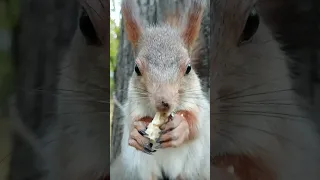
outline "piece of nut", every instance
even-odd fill
[[[160,135],[159,136],[160,131],[161,131],[159,127],[164,124],[167,120],[168,119],[168,115],[160,113],[161,112],[157,112],[154,118],[150,124],[149,124],[147,129],[146,132],[148,134],[148,138],[154,143],[156,140]]]

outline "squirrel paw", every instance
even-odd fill
[[[156,149],[163,148],[167,148],[171,147],[175,148],[180,146],[189,140],[189,125],[188,123],[183,116],[184,115],[176,114],[173,118],[173,119],[159,128],[163,130],[160,133],[160,137],[155,141],[160,144],[154,148]]]
[[[152,150],[150,141],[146,136],[145,138],[146,133],[145,131],[147,126],[146,122],[142,121],[136,121],[133,123],[133,127],[130,135],[128,143],[130,147],[131,146],[137,149],[138,150],[150,155],[152,155],[152,153],[156,152],[156,150]]]

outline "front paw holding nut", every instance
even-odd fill
[[[149,139],[146,137],[144,136],[146,135],[145,131],[147,127],[147,122],[143,121],[135,121],[133,124],[133,126],[130,135],[128,144],[133,147],[140,151],[141,151],[147,154],[152,155],[152,153],[156,152],[156,150],[152,150],[151,147],[152,146]]]
[[[165,124],[160,127],[162,131],[160,132],[160,136],[157,140],[157,144],[158,142],[160,144],[154,148],[156,149],[163,148],[168,148],[172,147],[175,148],[180,146],[189,140],[190,131],[189,130],[189,124],[183,115],[184,114],[177,113],[172,119]]]

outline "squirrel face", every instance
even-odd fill
[[[129,40],[132,44],[136,55],[136,64],[134,73],[129,84],[129,92],[128,97],[132,100],[139,101],[152,107],[155,111],[166,112],[170,112],[180,108],[188,109],[193,106],[195,100],[201,92],[200,80],[192,69],[191,61],[188,50],[191,49],[195,41],[198,37],[204,9],[205,5],[205,1],[192,1],[188,14],[186,23],[183,26],[178,17],[176,19],[178,23],[168,22],[163,25],[144,27],[138,17],[136,2],[129,0],[124,0],[122,3],[122,11],[127,34]]]
[[[135,65],[135,71],[132,78],[132,84],[133,88],[138,88],[146,93],[148,101],[154,110],[160,112],[173,112],[177,107],[182,105],[184,101],[189,102],[188,92],[201,92],[199,80],[194,70],[193,71],[188,51],[184,44],[183,39],[179,36],[179,32],[169,26],[163,25],[165,26],[153,27],[147,28],[142,35],[137,48],[138,52]]]
[[[258,17],[270,7],[264,7],[258,4],[254,7],[253,1],[225,1],[216,8],[216,25],[213,31],[213,42],[211,46],[214,59],[210,70],[218,74],[212,79],[211,108],[211,125],[213,129],[211,133],[211,153],[213,158],[212,163],[217,167],[227,168],[230,164],[240,179],[302,179],[307,174],[312,176],[318,172],[316,159],[318,150],[318,136],[307,118],[297,120],[296,118],[304,115],[295,99],[295,95],[292,90],[288,74],[285,54],[281,50],[280,45],[275,39],[269,26],[263,16]],[[295,150],[296,148],[305,150]]]

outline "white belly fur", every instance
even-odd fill
[[[189,178],[200,178],[199,175],[200,173],[204,177],[203,173],[208,174],[209,177],[210,172],[200,172],[207,168],[203,166],[210,165],[210,159],[209,148],[203,148],[204,138],[199,138],[199,139],[189,144],[187,144],[177,148],[158,149],[153,155],[149,155],[137,150],[132,147],[127,145],[127,141],[123,141],[122,151],[122,155],[123,161],[126,165],[128,171],[134,171],[139,172],[143,180],[150,180],[151,172],[160,177],[161,177],[161,169],[163,169],[166,175],[170,178],[176,178],[180,174]],[[124,133],[127,135],[124,138],[128,139],[128,133]]]
[[[150,180],[152,173],[160,177],[162,177],[161,168],[169,178],[175,178],[180,174],[188,179],[206,180],[210,180],[210,106],[208,101],[204,98],[200,98],[201,102],[193,103],[194,104],[201,104],[203,108],[201,110],[198,115],[198,118],[200,122],[199,127],[199,135],[197,139],[189,143],[177,148],[173,148],[159,149],[152,155],[139,151],[128,145],[129,134],[130,132],[128,123],[132,117],[125,116],[123,130],[121,157],[125,168],[124,173],[130,173],[137,172],[141,175],[141,180]],[[138,114],[142,114],[149,111],[145,109],[135,108],[135,112]],[[130,109],[127,105],[126,103],[124,107]],[[132,111],[125,109],[129,112]]]

